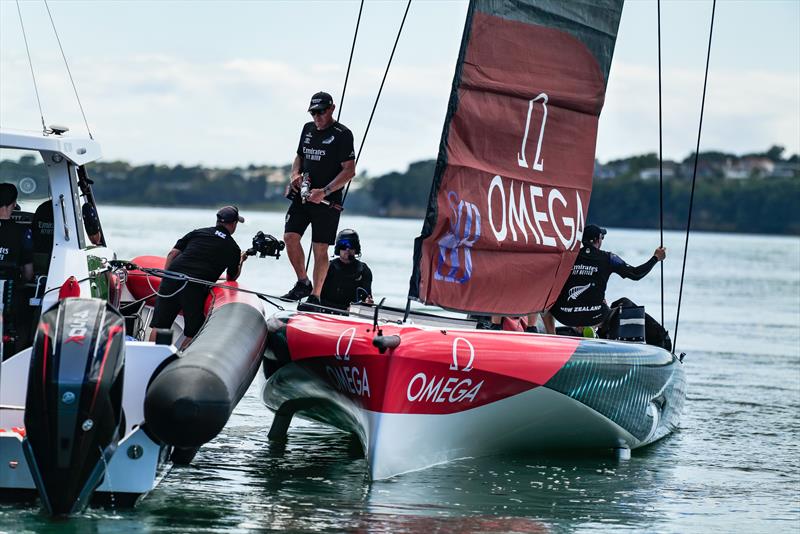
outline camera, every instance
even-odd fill
[[[260,258],[264,258],[267,256],[275,257],[276,259],[280,259],[280,252],[284,250],[286,244],[282,241],[269,234],[266,234],[259,230],[252,240],[252,247],[246,251],[247,256],[252,256],[258,254]]]
[[[287,188],[286,198],[290,200],[295,200],[299,199],[301,202],[305,203],[310,196],[311,192],[311,182],[309,172],[303,172],[299,191],[295,190],[290,187]]]

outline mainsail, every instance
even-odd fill
[[[598,121],[603,104],[623,0],[472,0],[469,7],[423,229],[416,241],[409,297],[454,310],[510,315],[543,310],[553,304],[568,275],[578,251],[590,197]]]

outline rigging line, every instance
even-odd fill
[[[404,14],[394,43],[378,92],[360,145],[355,162],[357,165],[364,147],[371,123],[373,119],[386,79],[404,26],[411,3],[411,0],[408,0]],[[349,191],[351,182],[350,180],[346,185],[342,200],[342,204],[343,206]]]
[[[28,59],[32,77],[37,101],[40,113],[43,131],[44,134],[47,134],[47,129],[43,115],[42,107],[32,61],[22,15],[19,3],[19,0],[16,0],[16,5],[18,13],[22,31]]]
[[[699,155],[699,150],[703,119],[704,106],[707,87],[707,83],[715,13],[716,0],[712,1],[712,10],[709,34],[707,56],[701,105],[698,131],[693,172],[688,214],[684,252],[678,300],[675,327],[675,335],[673,341],[673,353],[677,345],[677,338],[685,270],[687,257],[693,205]]]
[[[78,104],[90,139],[94,139],[93,138],[77,89],[60,39],[47,0],[44,0],[44,3],[60,49],[74,92]]]
[[[360,26],[360,22],[364,4],[364,0],[361,0],[359,11],[352,44],[345,78],[336,120],[338,122],[341,116],[348,81],[357,38],[358,31]],[[312,253],[312,245],[310,244],[306,259],[305,268],[307,272],[309,267]]]
[[[660,247],[664,247],[663,226],[663,215],[664,211],[663,200],[663,138],[662,107],[662,74],[661,51],[661,5],[660,0],[657,1],[658,51],[658,87],[659,119],[659,211],[660,219],[659,223],[660,235]],[[660,267],[661,313],[661,324],[664,325],[665,316],[664,311],[664,264],[662,260]]]
[[[341,94],[339,109],[337,115],[337,123],[341,115],[346,92],[347,85],[356,43],[362,13],[364,4],[364,0],[361,0],[359,11],[349,58],[346,74],[343,86],[342,95]]]
[[[355,161],[357,165],[366,140],[367,135],[379,101],[392,60],[397,47],[408,12],[412,1],[408,0],[407,4],[389,59],[371,112]],[[345,186],[341,204],[343,207],[348,194],[352,179]],[[310,264],[311,254],[311,249],[309,249],[309,253],[306,260],[306,272]],[[360,18],[361,12],[358,13]]]

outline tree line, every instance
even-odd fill
[[[695,190],[692,228],[696,230],[800,235],[800,173],[796,173],[798,156],[782,159],[781,147],[773,147],[764,154],[741,156],[712,152],[700,153],[701,168]],[[95,197],[99,203],[158,206],[215,206],[221,202],[252,208],[285,209],[287,201],[282,197],[291,166],[255,166],[228,168],[216,168],[156,165],[131,165],[125,162],[96,162],[88,167],[90,177],[95,181]],[[642,178],[659,162],[653,153],[597,165],[587,220],[607,226],[634,228],[657,228],[659,224],[659,180]],[[406,172],[393,172],[375,177],[362,174],[356,178],[346,201],[348,211],[367,215],[422,218],[425,214],[436,164],[435,159],[410,163]],[[685,229],[692,181],[676,172],[663,182],[664,225],[666,229]],[[47,188],[46,170],[40,159],[26,154],[17,160],[0,160],[0,180],[18,183],[25,178],[31,178],[41,187]],[[762,171],[746,178],[732,179],[725,174],[732,164],[737,165],[747,157],[772,161],[790,171],[780,176],[765,176]],[[683,163],[684,167],[694,160],[691,154]]]

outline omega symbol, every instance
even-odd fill
[[[335,359],[347,361],[349,360],[349,353],[356,334],[356,327],[350,327],[342,332],[339,337],[336,344]],[[342,346],[342,341],[347,337],[347,343],[343,351],[341,350]]]
[[[465,338],[458,337],[454,339],[452,349],[452,356],[453,362],[450,366],[450,370],[459,370],[458,359],[458,351],[459,343],[462,342],[469,349],[469,358],[466,366],[460,369],[461,371],[468,372],[472,370],[475,357],[475,353],[474,348],[470,341]]]
[[[538,171],[543,171],[543,160],[541,157],[541,151],[545,128],[547,117],[547,107],[548,97],[546,93],[540,93],[536,98],[529,100],[529,107],[526,122],[524,135],[520,151],[518,154],[518,163],[520,167],[528,168],[528,163],[525,156],[525,149],[527,144],[530,125],[534,107],[534,103],[541,100],[542,101],[543,113],[534,161],[532,169]]]

